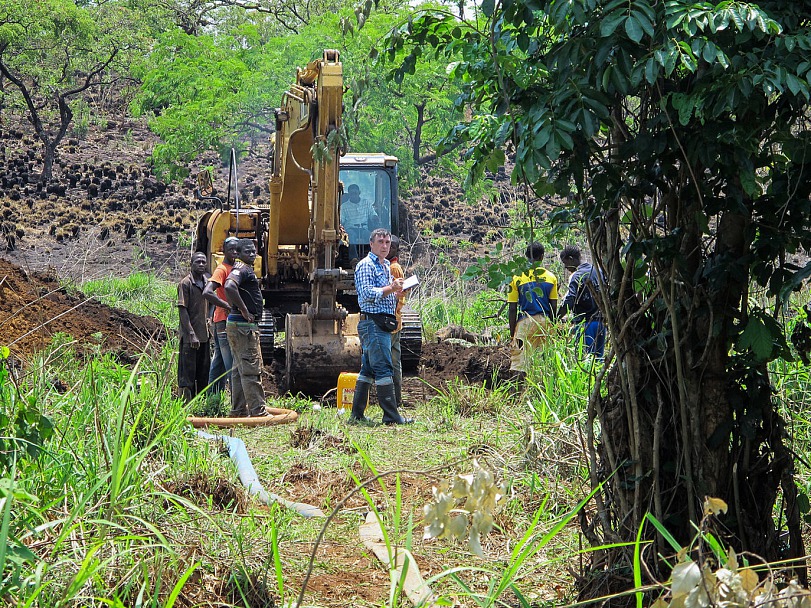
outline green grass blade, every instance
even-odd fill
[[[164,608],[172,608],[177,600],[186,582],[193,572],[200,566],[200,562],[194,562],[190,567],[185,570],[183,574],[174,586],[168,598]]]

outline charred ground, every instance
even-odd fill
[[[190,177],[179,183],[167,183],[156,177],[148,158],[157,140],[142,123],[123,119],[92,128],[81,137],[72,136],[59,148],[52,180],[41,180],[41,148],[24,122],[6,123],[0,131],[0,247],[3,296],[0,319],[5,341],[17,353],[25,356],[47,345],[56,332],[72,336],[82,350],[109,350],[129,362],[151,339],[161,341],[166,335],[157,319],[137,317],[60,288],[59,279],[80,281],[107,276],[124,276],[136,270],[150,270],[172,280],[181,277],[197,220],[211,205],[196,198],[194,174],[203,167],[215,167],[215,184],[223,197],[228,178],[227,170],[215,153],[206,154],[191,170]],[[401,231],[404,238],[404,256],[412,269],[433,265],[438,247],[464,258],[501,238],[509,219],[510,200],[514,196],[505,175],[495,175],[493,192],[477,205],[470,204],[454,180],[425,172],[421,183],[402,196]],[[411,401],[420,401],[449,379],[459,377],[477,383],[490,380],[509,369],[508,357],[504,350],[487,346],[470,347],[437,341],[425,344],[418,382],[414,377],[405,389]],[[240,193],[244,204],[267,203],[267,146],[257,144],[239,167]],[[270,367],[269,390],[278,393],[278,364]]]

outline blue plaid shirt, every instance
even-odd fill
[[[396,296],[392,293],[384,297],[382,289],[392,284],[392,278],[390,270],[390,264],[388,260],[378,258],[374,253],[371,252],[357,264],[354,275],[360,310],[367,313],[383,313],[394,314],[397,301]]]

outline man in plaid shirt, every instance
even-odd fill
[[[376,385],[378,401],[383,413],[383,424],[410,424],[413,420],[403,418],[398,411],[393,375],[393,367],[391,353],[391,333],[396,327],[395,310],[398,298],[402,293],[403,278],[392,278],[389,262],[386,258],[391,247],[391,234],[387,229],[377,228],[370,235],[370,253],[358,263],[355,269],[355,282],[361,314],[358,331],[362,347],[362,366],[356,383],[352,409],[349,419],[349,423],[373,425],[364,415],[372,382]],[[394,322],[390,329],[384,328],[386,319]]]

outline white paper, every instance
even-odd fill
[[[403,280],[403,291],[414,287],[419,284],[419,280],[415,274]]]

